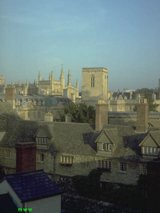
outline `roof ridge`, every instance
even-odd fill
[[[30,174],[35,173],[44,172],[45,173],[43,169],[39,169],[39,170],[28,171],[15,173],[9,174],[4,177],[14,176],[12,175],[16,176],[26,174]]]

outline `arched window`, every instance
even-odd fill
[[[92,73],[91,80],[91,87],[94,87],[95,85],[95,77]]]

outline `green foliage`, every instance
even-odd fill
[[[93,106],[88,106],[85,104],[84,103],[78,104],[77,104],[72,103],[67,106],[66,106],[64,110],[64,114],[70,114],[71,116],[72,123],[73,122],[83,123],[87,123],[94,124],[95,122],[95,110]],[[65,116],[61,115],[63,119],[63,117]]]

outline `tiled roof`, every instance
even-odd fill
[[[140,146],[141,146],[146,143],[147,140],[148,142],[148,143],[152,144],[153,140],[158,147],[160,146],[160,130],[151,130],[151,132],[150,130],[148,134],[146,134],[146,136],[142,141],[140,144]]]
[[[150,131],[150,134],[154,141],[160,146],[160,130],[155,130],[157,131]]]
[[[61,192],[58,186],[54,182],[50,180],[46,173],[41,170],[37,170],[39,171],[20,173],[8,175],[6,177],[7,182],[8,182],[20,199],[23,202],[45,198],[61,194]]]
[[[146,136],[143,134],[135,135],[133,128],[129,126],[113,125],[109,125],[104,129],[105,131],[105,132],[113,143],[116,145],[116,148],[112,156],[114,158],[125,158],[123,159],[132,158],[139,158],[140,151],[139,144],[143,139]]]
[[[54,144],[56,150],[62,152],[73,154],[91,155],[97,153],[95,152],[94,139],[95,135],[93,130],[91,126],[89,124],[85,123],[71,123],[59,122],[55,122],[47,125],[52,136],[52,138],[51,143]]]
[[[0,195],[0,212],[3,213],[17,213],[17,208],[12,199],[10,195],[7,193],[8,194],[4,194]]]
[[[1,141],[0,143],[3,147],[4,146],[14,147],[17,142],[34,142],[35,140],[35,136],[37,131],[38,125],[36,122],[32,121],[14,120],[12,122],[10,121],[7,133],[5,135]]]

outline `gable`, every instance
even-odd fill
[[[149,147],[158,147],[158,145],[153,138],[149,135],[148,134],[145,138],[140,144],[141,147],[147,146],[147,147],[151,146]]]
[[[104,143],[113,144],[109,138],[103,130],[98,137],[96,141],[96,143]]]

